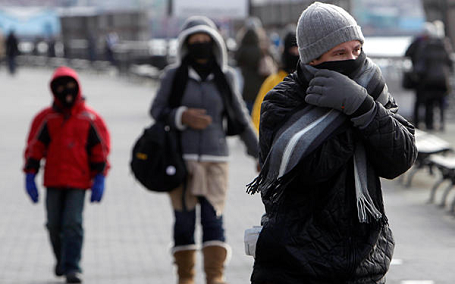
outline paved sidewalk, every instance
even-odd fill
[[[134,180],[129,168],[130,151],[133,143],[145,126],[149,124],[148,110],[156,86],[103,75],[81,74],[82,89],[87,98],[87,103],[95,108],[105,118],[112,136],[111,170],[107,179],[106,191],[101,204],[90,204],[88,195],[84,214],[85,222],[85,239],[82,264],[85,283],[133,284],[148,283],[176,283],[170,252],[173,216],[167,195],[147,192]],[[26,134],[33,115],[51,102],[48,86],[51,70],[20,69],[17,77],[10,77],[0,68],[1,104],[0,121],[1,136],[0,143],[0,284],[35,284],[60,283],[65,280],[53,277],[54,262],[45,227],[44,193],[41,174],[37,178],[41,196],[39,204],[33,206],[26,193],[24,187],[24,177],[21,171]],[[233,152],[230,173],[230,189],[227,204],[225,222],[228,243],[233,247],[232,258],[227,270],[227,276],[231,283],[248,283],[253,259],[244,255],[243,238],[244,229],[259,222],[263,210],[259,195],[253,196],[245,194],[245,185],[255,177],[255,162],[244,155],[245,149],[238,139],[230,139]],[[204,283],[199,260],[197,283]]]
[[[82,89],[87,97],[87,103],[95,108],[105,118],[112,135],[112,153],[110,157],[112,168],[108,177],[105,195],[101,204],[90,204],[88,193],[85,214],[85,239],[82,264],[85,283],[96,284],[143,284],[168,284],[176,282],[170,249],[173,217],[167,195],[147,192],[134,180],[129,169],[130,149],[145,126],[149,124],[148,109],[157,85],[140,83],[122,78],[87,73],[81,75]],[[65,279],[53,277],[53,258],[45,229],[44,190],[39,181],[41,197],[38,205],[32,205],[24,189],[24,178],[21,169],[23,163],[22,154],[29,125],[33,115],[51,102],[48,84],[52,71],[41,69],[20,69],[16,77],[7,76],[4,69],[0,69],[0,103],[2,110],[0,114],[0,191],[0,284],[50,284],[63,283]],[[388,284],[403,284],[406,279],[444,279],[448,281],[430,282],[436,284],[455,284],[455,275],[451,274],[453,261],[448,261],[446,257],[452,255],[455,245],[451,240],[455,229],[454,219],[431,206],[424,207],[424,202],[433,179],[425,171],[416,175],[412,189],[404,189],[395,181],[385,181],[386,206],[398,243],[396,256],[406,264],[391,267]],[[230,284],[248,283],[254,259],[244,255],[243,238],[244,229],[259,223],[263,210],[259,195],[252,196],[245,194],[245,185],[256,176],[254,161],[245,155],[245,149],[240,141],[234,138],[229,140],[232,151],[230,170],[230,187],[225,216],[225,224],[228,242],[233,248],[232,258],[227,268],[227,278]],[[399,91],[395,94],[403,115],[407,115],[412,107],[412,93]],[[434,243],[429,243],[424,247],[411,238],[415,236],[425,236],[429,227],[417,227],[424,223],[431,227]],[[449,121],[446,133],[436,133],[455,145],[455,123]],[[444,256],[443,260],[431,258],[433,275],[426,270],[425,256],[433,257],[436,252]],[[197,283],[204,284],[200,256],[198,260]],[[415,255],[417,249],[424,254]],[[417,224],[412,229],[408,224]]]

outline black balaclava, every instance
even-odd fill
[[[355,59],[336,61],[328,61],[314,66],[315,68],[322,69],[326,69],[338,72],[347,76],[351,75],[352,73],[362,66],[366,58],[365,54],[362,50],[359,56]]]
[[[190,64],[200,76],[202,80],[205,80],[212,71],[214,58],[213,49],[213,40],[207,42],[199,42],[188,44],[188,53],[190,61],[189,62]],[[208,60],[204,63],[200,63],[196,60]]]
[[[70,109],[75,103],[79,92],[79,87],[77,82],[74,78],[67,76],[62,76],[52,81],[52,86],[51,84],[52,91],[56,98],[60,103],[62,107]],[[75,86],[74,88],[70,88],[67,84],[71,82],[75,82]],[[66,98],[69,94],[72,98],[71,102],[67,102]]]
[[[287,72],[288,73],[292,73],[296,68],[299,58],[299,54],[295,55],[289,53],[289,49],[293,47],[297,46],[296,38],[296,34],[294,31],[290,31],[292,32],[287,33],[283,40],[284,42],[284,49],[282,55],[282,62],[283,70]]]

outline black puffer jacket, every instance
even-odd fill
[[[416,158],[417,152],[414,141],[414,127],[396,113],[397,107],[391,95],[389,100],[384,106],[377,102],[377,111],[372,122],[363,130],[355,128],[349,120],[298,165],[293,171],[293,176],[280,199],[275,203],[267,196],[262,195],[269,221],[265,224],[258,240],[254,268],[251,279],[253,283],[292,284],[296,283],[315,284],[370,284],[384,283],[384,276],[388,269],[395,244],[384,213],[380,177],[391,179],[397,177],[411,167]],[[300,108],[306,105],[304,98],[308,83],[304,78],[302,69],[298,69],[267,94],[262,105],[260,132],[260,161],[264,162],[276,133],[296,107]],[[360,223],[357,216],[353,159],[355,141],[362,138],[367,154],[367,167],[368,189],[376,207],[381,211],[383,219],[369,223]]]

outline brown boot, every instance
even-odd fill
[[[204,262],[204,268],[206,276],[206,284],[227,284],[224,281],[224,265],[228,255],[228,247],[225,243],[224,246],[218,245],[208,245],[204,246],[203,250]]]
[[[195,269],[194,268],[196,260],[196,250],[182,250],[174,252],[175,265],[177,265],[178,279],[178,284],[194,284]]]

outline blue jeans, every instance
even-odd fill
[[[223,220],[222,216],[216,216],[216,212],[212,205],[203,197],[198,197],[200,208],[200,216],[202,228],[202,242],[213,241],[218,241],[225,242],[225,238],[223,226]],[[174,230],[174,245],[175,247],[195,244],[194,236],[196,223],[196,210],[194,209],[189,211],[182,211],[174,210],[175,217]]]
[[[48,188],[46,198],[47,222],[46,226],[49,232],[50,240],[59,270],[66,274],[72,272],[82,272],[79,263],[81,258],[81,254],[84,234],[83,227],[83,212],[85,196],[85,190],[72,189],[70,190],[64,189],[64,190]]]

